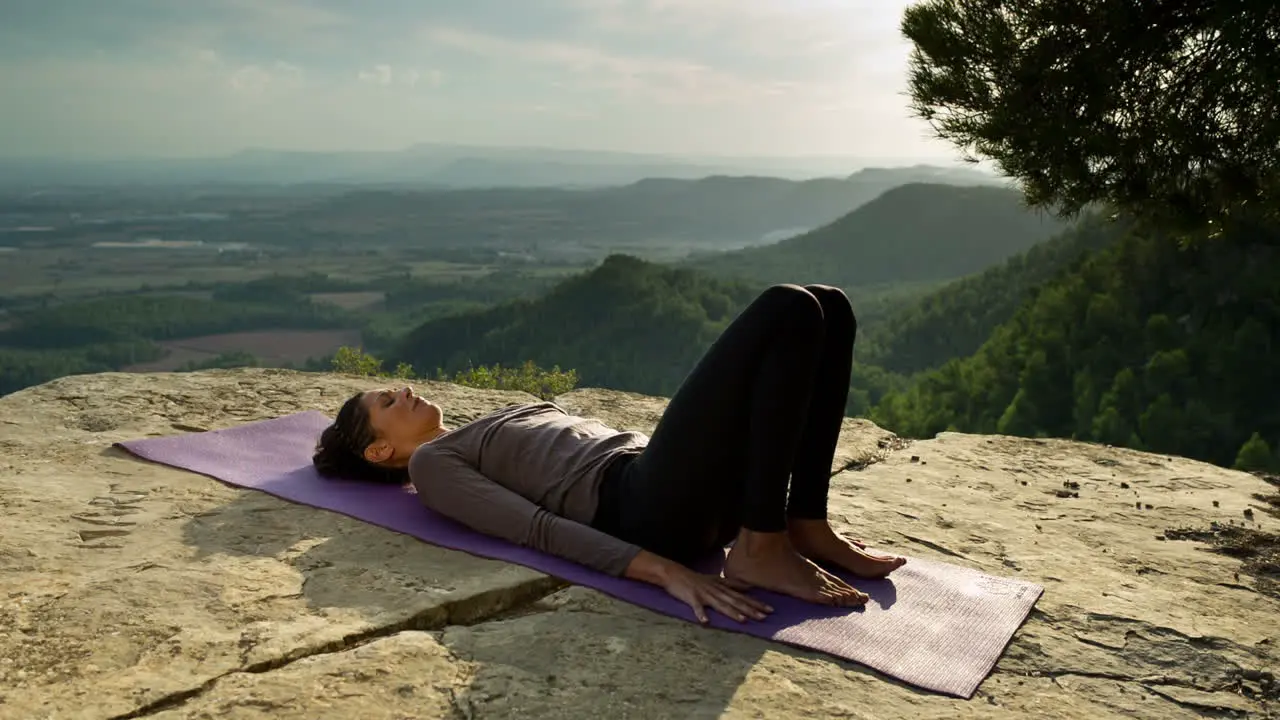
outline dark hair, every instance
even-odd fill
[[[377,439],[371,424],[368,411],[362,401],[364,393],[357,393],[344,402],[333,423],[322,431],[313,455],[313,465],[322,476],[389,484],[403,484],[409,481],[407,469],[382,467],[366,460],[363,454],[364,450]]]

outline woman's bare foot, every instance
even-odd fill
[[[739,587],[758,587],[820,604],[846,607],[863,605],[869,597],[841,579],[825,571],[796,551],[785,532],[775,533],[760,533],[743,530],[727,556],[724,566],[724,576],[727,581]]]
[[[906,563],[906,558],[879,555],[868,552],[838,535],[826,520],[793,519],[789,522],[788,535],[795,549],[806,557],[816,561],[830,563],[845,569],[861,578],[883,578]]]

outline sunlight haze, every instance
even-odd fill
[[[904,0],[472,0],[461,2],[390,0],[359,4],[348,0],[113,0],[7,0],[0,25],[0,98],[7,109],[0,156],[112,157],[221,155],[251,148],[310,150],[393,150],[419,143],[469,143],[711,155],[846,155],[903,162],[955,160],[957,155],[908,114],[904,82],[908,44],[897,31]]]

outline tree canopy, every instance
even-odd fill
[[[899,306],[877,321],[859,341],[861,359],[895,373],[914,373],[937,367],[950,360],[970,355],[979,349],[997,327],[1011,319],[1022,305],[1035,296],[1046,283],[1074,266],[1095,251],[1109,246],[1122,236],[1128,223],[1109,221],[1091,213],[1072,227],[1056,236],[983,271],[952,282],[912,303]]]
[[[1213,243],[1193,243],[1185,248],[1156,232],[1131,232],[1044,283],[972,356],[954,359],[922,374],[906,389],[891,387],[870,417],[906,437],[929,437],[947,429],[1037,437],[1067,437],[1196,458],[1225,466],[1236,464],[1253,469],[1276,469],[1273,449],[1280,441],[1280,314],[1280,228],[1271,227],[1262,238],[1232,230]]]
[[[938,136],[963,149],[970,160],[992,159],[1003,172],[1020,181],[1030,203],[1070,215],[1099,202],[1166,225],[1187,228],[1230,222],[1238,217],[1280,216],[1280,112],[1280,6],[1272,0],[1037,0],[1013,4],[1000,0],[924,0],[906,10],[900,29],[914,45],[908,74],[913,113],[930,122]]]
[[[757,290],[739,282],[719,279],[693,270],[663,266],[620,254],[608,257],[594,270],[565,280],[539,297],[511,301],[483,310],[428,321],[407,334],[389,356],[389,362],[410,364],[419,373],[441,372],[452,377],[477,365],[515,367],[532,360],[537,366],[573,368],[585,385],[664,395],[672,394],[703,352],[755,295]]]

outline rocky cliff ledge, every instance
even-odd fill
[[[0,398],[0,718],[48,718],[612,718],[785,717],[932,718],[1268,717],[1280,712],[1276,673],[1280,604],[1254,562],[1213,551],[1211,523],[1275,533],[1280,522],[1265,511],[1272,488],[1260,478],[1187,460],[1062,441],[948,434],[908,444],[865,421],[846,421],[833,494],[832,513],[851,533],[878,546],[1041,582],[1047,592],[977,695],[968,702],[915,690],[857,666],[740,635],[707,630],[645,611],[523,568],[447,551],[350,519],[222,485],[211,479],[140,462],[109,446],[117,440],[216,428],[308,409],[331,411],[352,391],[374,385],[366,379],[268,369],[177,374],[107,374],[66,378]],[[663,399],[582,389],[558,399],[564,407],[627,428],[651,430]],[[426,383],[456,423],[527,396]]]

